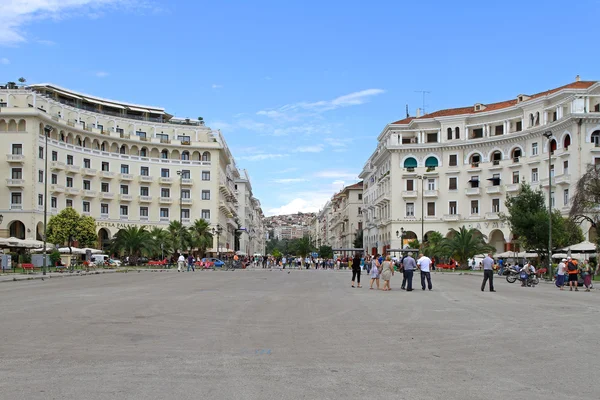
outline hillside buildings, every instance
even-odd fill
[[[239,171],[222,134],[205,126],[202,120],[175,118],[162,108],[115,101],[79,93],[49,83],[24,87],[0,87],[0,134],[5,143],[5,160],[0,163],[0,172],[5,178],[0,198],[0,212],[3,216],[0,228],[0,236],[42,239],[44,201],[48,202],[48,214],[53,215],[66,207],[72,207],[82,214],[92,216],[96,221],[99,246],[105,246],[119,229],[133,225],[166,227],[173,219],[188,225],[201,217],[214,227],[221,226],[220,251],[264,252],[264,232],[260,202],[253,197],[247,171]],[[241,230],[240,249],[235,248],[235,232]],[[48,198],[44,199],[44,178],[48,178]],[[217,242],[216,238],[211,252],[216,252]]]
[[[364,244],[369,253],[381,253],[391,248],[398,249],[413,239],[426,240],[428,232],[438,231],[446,235],[449,229],[464,226],[478,228],[498,251],[513,250],[519,241],[500,219],[506,196],[517,192],[521,183],[526,182],[548,194],[549,175],[552,175],[552,205],[566,215],[570,211],[569,203],[577,181],[590,164],[600,164],[600,83],[578,79],[574,83],[536,94],[518,94],[513,99],[493,104],[476,102],[471,106],[437,111],[423,116],[411,117],[388,124],[378,137],[377,147],[365,164],[360,176],[364,181]]]

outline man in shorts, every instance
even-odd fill
[[[572,259],[573,258],[569,257],[568,256],[566,265],[568,274],[568,279],[570,290],[571,291],[573,291],[573,286],[575,289],[575,291],[578,291],[578,272],[579,274],[578,268],[577,261]]]

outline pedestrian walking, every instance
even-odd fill
[[[481,287],[481,291],[484,292],[487,281],[489,280],[489,292],[495,292],[493,284],[493,278],[494,270],[493,272],[494,261],[490,252],[483,260],[482,262],[484,273],[484,278]]]
[[[427,286],[430,291],[432,290],[432,284],[431,279],[430,268],[432,264],[432,260],[429,257],[425,256],[421,253],[417,264],[420,270],[422,291],[423,291],[427,288],[425,284],[427,280]]]
[[[184,270],[185,266],[185,258],[183,254],[180,254],[177,261],[178,268],[178,272],[182,272]]]
[[[383,291],[387,291],[391,290],[390,283],[391,278],[394,273],[393,267],[390,256],[386,256],[386,257],[385,261],[383,261],[381,269],[382,269],[381,276],[384,282],[383,283]]]
[[[357,287],[360,288],[362,287],[360,283],[361,273],[360,261],[360,257],[359,253],[355,253],[354,259],[352,263],[352,286],[354,289],[355,285],[354,287],[355,278],[357,281]]]
[[[585,292],[590,292],[591,283],[592,279],[592,269],[589,264],[589,263],[586,259],[581,269],[581,274],[584,280],[584,285],[586,288]]]
[[[377,289],[378,291],[379,289],[379,272],[378,267],[376,263],[373,263],[370,270],[370,274],[371,278],[370,283],[370,289],[373,289],[373,284],[376,283]],[[375,258],[374,261],[376,261]]]
[[[188,257],[187,264],[188,262],[187,272],[190,272],[191,269],[193,273],[194,271],[195,273],[194,257],[190,254]]]
[[[403,264],[404,272],[406,280],[406,291],[413,291],[412,283],[414,271],[417,267],[415,259],[412,257],[413,253],[409,252],[407,256],[403,260]]]
[[[560,290],[564,290],[565,276],[566,268],[566,264],[567,259],[563,258],[559,264],[558,265],[557,272],[557,276],[555,284]]]

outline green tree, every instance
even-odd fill
[[[419,240],[418,239],[414,239],[407,242],[408,247],[411,249],[419,249],[421,245]]]
[[[278,258],[282,256],[282,254],[278,249],[274,249],[274,250],[272,254],[273,257]]]
[[[111,244],[111,248],[114,253],[122,256],[124,255],[129,256],[129,265],[137,265],[139,257],[143,255],[147,256],[151,254],[154,249],[150,233],[146,228],[146,226],[137,227],[135,226],[131,226],[118,231],[114,237]]]
[[[210,230],[210,224],[206,220],[202,219],[196,219],[189,229],[191,236],[190,241],[193,248],[197,249],[200,253],[200,255],[204,256],[207,248],[212,245],[213,241],[213,236]]]
[[[578,181],[576,187],[575,194],[571,200],[570,218],[577,223],[588,222],[595,231],[596,244],[597,248],[600,247],[600,168],[594,165],[588,167],[586,172]]]
[[[544,194],[541,190],[533,190],[528,184],[522,184],[517,196],[508,196],[505,204],[508,213],[501,216],[503,220],[507,222],[512,232],[519,237],[522,250],[533,250],[543,259],[547,260],[549,240],[549,215]],[[558,210],[553,210],[551,215],[552,221],[552,240],[553,248],[559,248],[582,241],[583,236],[580,229],[571,221],[564,218]]]
[[[55,216],[50,217],[47,227],[48,242],[61,246],[67,245],[69,248],[72,254],[72,243],[76,241],[80,247],[95,247],[98,240],[95,229],[95,220],[91,217],[79,215],[73,208],[69,207],[64,209]]]
[[[449,253],[447,247],[445,244],[446,240],[441,233],[436,231],[437,232],[430,232],[427,236],[427,242],[424,243],[423,251],[425,255],[433,259],[435,258],[438,261],[443,258],[447,257]]]
[[[151,254],[153,258],[161,257],[165,254],[171,254],[170,244],[169,237],[169,232],[164,229],[156,227],[153,227],[150,232],[150,234],[152,245],[152,252]]]
[[[318,250],[319,256],[322,258],[326,258],[330,259],[333,258],[333,251],[331,246],[323,245],[324,246],[320,246]]]
[[[170,247],[174,253],[182,253],[186,249],[188,249],[188,244],[190,241],[191,236],[189,232],[184,225],[177,220],[172,220],[167,228],[169,235],[169,241]]]
[[[445,250],[449,256],[453,257],[460,265],[462,269],[468,268],[467,260],[477,255],[489,252],[494,251],[494,247],[489,245],[485,242],[485,236],[481,234],[478,230],[471,228],[467,229],[464,225],[459,230],[453,229],[455,228],[450,229],[450,237],[444,240],[444,244]]]
[[[363,249],[363,232],[364,231],[360,230],[356,232],[355,238],[353,244],[354,248],[361,249]]]
[[[312,245],[311,244],[309,236],[304,236],[304,237],[295,241],[294,246],[295,254],[301,257],[302,259],[302,265],[304,265],[304,260],[314,249]]]

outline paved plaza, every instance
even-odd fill
[[[497,280],[497,293],[479,291],[480,276],[452,274],[433,274],[433,292],[391,290],[386,292],[350,287],[350,273],[326,271],[254,271],[177,273],[173,272],[118,273],[80,277],[0,283],[1,318],[0,331],[0,399],[392,399],[600,399],[600,389],[594,381],[598,373],[599,292],[560,292],[547,283],[531,289]],[[399,274],[392,278],[392,289],[399,289],[400,281]]]

